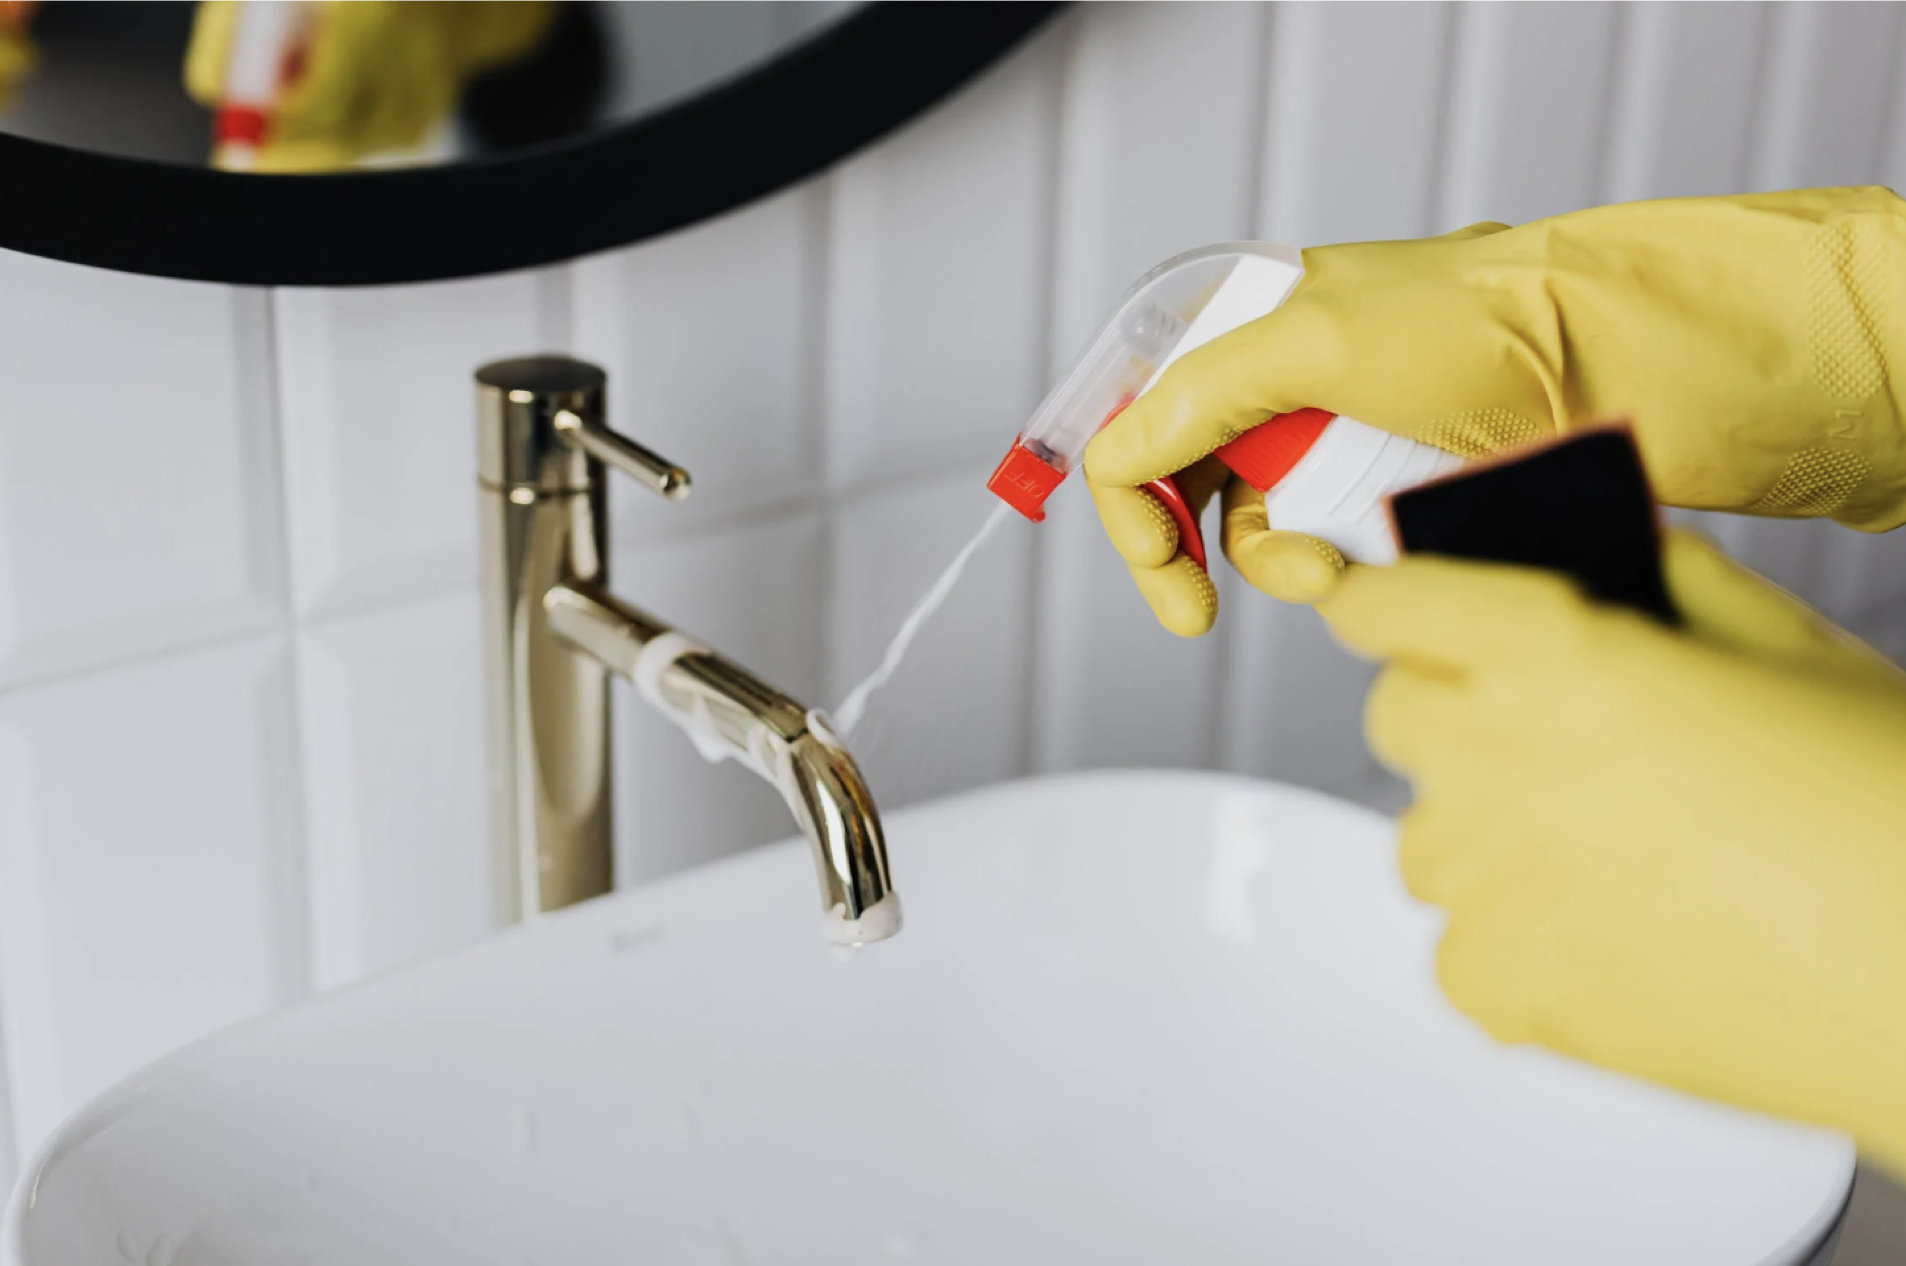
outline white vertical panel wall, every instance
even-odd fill
[[[266,292],[135,278],[0,254],[0,1187],[61,1114],[141,1062],[231,1020],[472,940],[489,930],[469,372],[486,358],[570,350],[610,369],[613,421],[696,471],[696,497],[673,506],[618,488],[614,503],[615,585],[809,699],[830,703],[875,661],[897,618],[990,508],[982,481],[1027,410],[1133,276],[1175,250],[1238,235],[1307,243],[1441,232],[1481,218],[1516,221],[1607,200],[1906,178],[1899,5],[1130,4],[1082,7],[919,123],[812,183],[672,237],[533,273],[393,289]],[[1013,520],[989,545],[859,740],[878,795],[891,805],[1039,770],[1142,764],[1219,765],[1395,802],[1356,733],[1365,670],[1334,649],[1313,617],[1227,583],[1219,632],[1189,644],[1153,628],[1076,489],[1065,489],[1042,527]],[[780,804],[735,768],[710,768],[625,694],[616,721],[621,821],[620,872],[634,882],[789,833]],[[1712,520],[1730,546],[1898,654],[1906,651],[1906,537],[1865,537],[1826,525]]]
[[[1254,235],[1295,244],[1415,236],[1434,230],[1445,125],[1452,95],[1450,53],[1458,42],[1457,13],[1448,4],[1400,2],[1350,5],[1304,4],[1272,7],[1263,110],[1263,159]],[[1246,592],[1232,602],[1220,706],[1225,766],[1343,790],[1365,790],[1380,778],[1361,741],[1356,704],[1371,672],[1335,648],[1314,611],[1252,600]]]
[[[1175,253],[1214,241],[1250,237],[1257,196],[1267,10],[1259,5],[1098,6],[1081,13],[1065,56],[1054,228],[1050,376],[1085,347],[1123,290],[1146,269]],[[1085,493],[1073,481],[1055,496],[1042,535],[1037,613],[1042,650],[1032,693],[1034,757],[1039,768],[1055,770],[1105,765],[1210,765],[1217,756],[1216,710],[1222,636],[1184,642],[1161,630],[1138,600],[1122,562],[1107,547]],[[1226,585],[1221,603],[1237,601]]]

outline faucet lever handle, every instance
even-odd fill
[[[555,413],[552,420],[555,431],[568,443],[594,458],[629,475],[653,491],[670,500],[683,500],[691,491],[691,478],[688,471],[649,449],[604,426],[590,421],[572,410],[562,409]]]

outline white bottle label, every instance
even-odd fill
[[[1394,561],[1398,553],[1387,511],[1387,496],[1457,469],[1463,462],[1451,454],[1342,416],[1333,421],[1300,461],[1265,495],[1270,526],[1320,537],[1335,545],[1349,561],[1380,564]],[[1303,275],[1300,268],[1264,257],[1244,256],[1195,319],[1146,389],[1174,362],[1187,353],[1272,311],[1286,299]]]
[[[1394,561],[1398,552],[1387,510],[1387,496],[1460,468],[1460,457],[1339,415],[1285,477],[1265,495],[1268,518],[1273,528],[1302,532],[1331,542],[1352,562],[1382,564]]]

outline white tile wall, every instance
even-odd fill
[[[1617,202],[1654,197],[1719,195],[1743,189],[1752,159],[1765,82],[1762,58],[1771,5],[1729,2],[1624,6],[1611,103],[1609,156],[1604,198]]]
[[[1489,220],[1516,224],[1595,203],[1602,162],[1618,22],[1622,12],[1615,4],[1594,0],[1553,10],[1516,4],[1487,5],[1460,11],[1449,74],[1452,98],[1438,224],[1454,227]]]
[[[1302,244],[1373,239],[1426,232],[1433,218],[1445,114],[1450,94],[1451,5],[1433,0],[1387,0],[1362,4],[1292,3],[1271,8],[1264,174],[1258,229],[1277,240]]]
[[[132,277],[7,254],[0,265],[0,381],[6,383],[0,444],[0,687],[19,684],[271,628],[282,581],[282,535],[270,400],[267,302],[261,292]]]
[[[1035,38],[980,83],[969,87],[910,129],[901,143],[880,145],[844,164],[831,180],[825,393],[828,468],[836,488],[945,468],[954,462],[994,460],[1046,385],[1046,324],[1060,55],[1073,23]]]
[[[1002,525],[969,564],[966,577],[910,649],[909,667],[876,698],[854,739],[854,747],[878,803],[898,804],[1019,775],[1028,769],[1028,722],[1035,647],[1031,639],[1033,525],[1015,517]],[[832,515],[829,548],[833,571],[827,645],[827,699],[831,705],[878,664],[893,632],[926,585],[975,533],[997,503],[982,487],[988,468],[973,464],[927,480],[900,480],[845,500]]]
[[[1376,3],[1355,5],[1299,4],[1273,7],[1264,129],[1265,166],[1255,234],[1266,239],[1305,243],[1419,235],[1436,230],[1440,144],[1449,97],[1453,10],[1442,3]],[[1227,661],[1220,698],[1221,762],[1230,769],[1267,773],[1342,790],[1367,784],[1378,772],[1362,746],[1354,714],[1372,670],[1332,644],[1311,613],[1259,600],[1235,585],[1225,632]],[[1385,90],[1349,89],[1380,82]]]
[[[818,181],[666,238],[539,272],[431,286],[276,294],[128,277],[0,254],[0,1183],[63,1111],[147,1059],[232,1018],[468,942],[488,929],[469,372],[490,357],[570,348],[609,367],[613,420],[696,471],[695,498],[667,506],[626,487],[615,495],[615,586],[814,702],[828,704],[876,662],[897,618],[991,508],[980,486],[1019,420],[1132,276],[1171,251],[1239,234],[1312,242],[1442,232],[1479,217],[1516,220],[1591,202],[1830,181],[1906,181],[1906,104],[1899,5],[1136,4],[1076,10],[953,101]],[[1217,765],[1391,799],[1356,734],[1365,669],[1330,646],[1313,616],[1230,585],[1215,637],[1184,644],[1154,629],[1076,489],[1062,490],[1045,525],[1006,524],[869,717],[858,746],[886,805],[1040,769],[1142,764]],[[634,881],[791,832],[776,798],[735,768],[708,768],[624,690],[617,698],[619,865]],[[1733,547],[1897,653],[1906,653],[1906,536],[1864,537],[1824,525],[1711,520]]]
[[[1752,171],[1754,182],[1764,188],[1831,185],[1873,180],[1889,117],[1888,106],[1898,63],[1901,9],[1892,3],[1867,5],[1782,5],[1777,9],[1767,47],[1760,124],[1762,134]]]
[[[469,491],[474,462],[470,372],[489,359],[546,350],[535,277],[519,274],[422,286],[341,291],[287,290],[275,295],[276,343],[295,607],[302,616],[318,616],[472,583],[476,573],[476,522]]]
[[[481,638],[476,594],[468,587],[437,596],[314,624],[297,638],[297,683],[309,860],[308,869],[313,984],[321,990],[412,959],[467,943],[492,929],[492,903]],[[471,509],[467,485],[462,508]]]
[[[300,994],[305,977],[298,875],[302,853],[291,759],[294,721],[283,641],[267,638],[163,658],[9,693],[0,703],[0,954],[6,970],[4,1022],[19,1132],[30,1143],[54,1124],[60,1113],[139,1065],[195,1036]]]
[[[612,495],[618,539],[629,541],[678,536],[751,507],[788,506],[813,498],[822,478],[818,408],[822,190],[806,186],[640,248],[611,252],[575,265],[575,352],[608,370],[610,422],[691,470],[696,484],[689,500],[669,504],[621,480]]]
[[[1256,5],[1138,5],[1087,9],[1069,51],[1062,103],[1055,242],[1052,336],[1056,368],[1081,352],[1124,289],[1147,268],[1177,252],[1214,241],[1250,237],[1259,176],[1257,163],[1267,12]],[[1044,770],[1108,765],[1209,765],[1217,750],[1213,710],[1222,645],[1217,636],[1187,643],[1163,632],[1136,598],[1126,569],[1107,547],[1081,488],[1063,487],[1039,533],[1037,610],[1043,654],[1034,684],[1034,760]],[[1009,427],[994,429],[998,449]]]

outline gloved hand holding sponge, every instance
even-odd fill
[[[1872,532],[1906,523],[1906,432],[1891,370],[1906,361],[1906,203],[1885,189],[1829,189],[1602,207],[1513,228],[1484,224],[1443,238],[1324,247],[1304,252],[1305,278],[1281,308],[1184,356],[1090,443],[1084,467],[1107,532],[1166,628],[1196,636],[1213,621],[1168,514],[1154,513],[1142,484],[1174,472],[1189,499],[1224,489],[1224,553],[1250,584],[1282,599],[1314,603],[1346,646],[1385,663],[1365,715],[1372,750],[1414,782],[1415,803],[1401,821],[1400,858],[1411,892],[1450,914],[1437,966],[1446,995],[1498,1039],[1538,1044],[1698,1094],[1847,1131],[1871,1157],[1906,1177],[1906,675],[1795,600],[1686,534],[1669,536],[1663,566],[1683,627],[1594,602],[1557,573],[1425,556],[1348,570],[1333,546],[1270,525],[1262,499],[1208,455],[1272,415],[1313,405],[1474,458],[1617,418],[1630,421],[1656,496],[1671,505],[1790,517],[1824,516]]]
[[[271,105],[270,131],[249,161],[255,171],[310,172],[348,168],[366,155],[415,149],[450,115],[468,78],[533,50],[546,37],[556,13],[549,0],[480,3],[469,0],[320,0],[311,4],[294,63]],[[242,5],[236,0],[203,0],[198,9],[185,68],[186,89],[195,100],[215,110],[223,103]]]
[[[1906,675],[1696,536],[1671,534],[1664,559],[1668,588],[1686,624],[1677,631],[1629,610],[1592,603],[1556,573],[1422,556],[1384,568],[1353,566],[1320,607],[1343,643],[1387,663],[1367,702],[1366,731],[1374,752],[1413,782],[1415,801],[1401,821],[1400,863],[1412,894],[1449,911],[1437,969],[1446,996],[1500,1041],[1532,1043],[1701,1095],[1847,1131],[1870,1156],[1906,1177]]]

